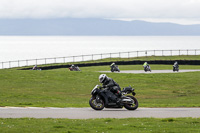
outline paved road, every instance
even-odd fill
[[[101,111],[96,111],[90,108],[42,108],[30,107],[26,108],[20,107],[0,107],[0,118],[21,118],[25,117],[40,118],[60,118],[79,119],[100,118],[132,118],[130,117],[137,118],[147,117],[162,118],[169,118],[182,117],[190,117],[199,118],[200,116],[200,108],[138,108],[138,109],[134,111],[130,111],[125,109],[105,109]]]
[[[144,70],[123,70],[118,73],[137,73],[135,74],[140,73],[150,74],[153,73],[178,73],[176,72],[171,71],[173,70],[152,70],[151,72],[147,71],[149,72],[145,72]],[[185,70],[180,70],[179,72],[191,72],[200,71],[199,69],[194,70],[196,69],[192,70],[189,69]],[[109,73],[112,71],[101,71],[99,72],[103,73],[106,72],[104,73]],[[114,72],[117,73],[119,72]]]

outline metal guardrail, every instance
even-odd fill
[[[134,51],[124,52],[106,53],[98,54],[80,55],[74,56],[60,57],[48,58],[34,59],[20,60],[12,61],[0,62],[0,69],[18,67],[35,65],[40,65],[58,63],[62,63],[77,62],[86,61],[103,59],[108,58],[127,58],[147,56],[172,56],[179,55],[177,56],[184,55],[200,55],[200,49],[187,49],[185,50],[152,50]]]

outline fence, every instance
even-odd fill
[[[200,55],[200,49],[187,49],[185,50],[152,50],[134,51],[125,52],[107,53],[97,54],[83,55],[73,56],[63,57],[45,58],[38,59],[20,60],[14,61],[0,62],[0,69],[18,67],[35,65],[40,65],[58,63],[62,63],[77,62],[95,60],[109,58],[130,58],[134,57],[151,56],[164,56],[189,55]]]

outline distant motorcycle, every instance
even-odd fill
[[[81,71],[79,67],[77,66],[73,66],[75,67],[69,67],[69,70],[72,71]]]
[[[90,106],[95,110],[101,110],[105,107],[106,108],[122,108],[124,107],[129,110],[136,110],[138,107],[138,102],[136,98],[134,97],[136,94],[133,88],[129,86],[130,87],[123,88],[122,92],[121,90],[122,95],[118,102],[115,100],[112,99],[117,99],[117,96],[112,93],[111,91],[106,88],[104,88],[98,85],[96,85],[91,92],[92,97],[91,98],[89,101]],[[133,96],[129,95],[126,94],[132,93]]]
[[[111,72],[115,72],[116,71],[120,72],[120,70],[118,66],[116,65],[114,66],[110,66],[111,68]]]
[[[150,71],[151,73],[151,69],[149,65],[145,65],[147,66],[144,66],[144,70],[145,72]]]
[[[43,70],[41,68],[37,67],[37,65],[35,66],[30,70]]]
[[[179,69],[179,66],[178,65],[174,66],[176,65],[173,65],[173,72],[177,71],[178,73]]]

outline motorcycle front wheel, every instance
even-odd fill
[[[138,107],[138,102],[136,98],[132,96],[126,96],[129,97],[134,101],[132,104],[124,104],[124,107],[129,110],[136,110]]]
[[[95,110],[102,110],[103,109],[105,105],[104,106],[104,102],[101,98],[97,104],[96,98],[92,97],[89,101],[90,106]]]

